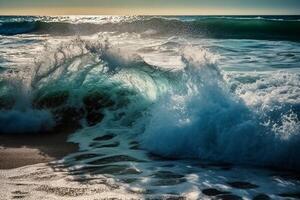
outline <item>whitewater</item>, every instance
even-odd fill
[[[87,16],[61,16],[57,17],[0,17],[0,134],[13,134],[42,133],[49,130],[61,130],[67,127],[74,130],[68,141],[79,144],[80,150],[50,164],[40,164],[9,170],[0,170],[2,199],[10,199],[9,192],[15,187],[28,192],[24,199],[103,199],[107,198],[132,199],[288,199],[299,198],[300,140],[300,18],[296,16],[264,16],[203,17]]]

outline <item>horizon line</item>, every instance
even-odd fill
[[[9,9],[5,8],[0,8],[0,15],[5,16],[52,16],[75,15],[83,15],[87,16],[104,15],[127,16],[133,16],[137,15],[152,16],[158,15],[163,16],[205,16],[221,16],[229,15],[234,16],[234,15],[243,16],[255,16],[259,15],[263,16],[272,15],[292,15],[297,16],[300,12],[288,10],[279,10],[271,9],[273,10],[263,9],[239,9],[203,8],[173,8],[169,9],[159,8],[131,8],[133,9],[125,8],[116,8],[84,7],[52,7],[48,8],[42,7],[27,8],[21,7],[23,8],[16,7],[12,8],[10,7]]]

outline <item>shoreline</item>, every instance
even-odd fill
[[[13,135],[0,135],[0,170],[7,169],[12,169],[25,166],[30,165],[41,163],[46,163],[63,158],[65,156],[78,150],[78,145],[74,143],[67,142],[68,137],[73,131],[59,131],[61,132],[51,133],[27,134],[19,135],[21,134]]]

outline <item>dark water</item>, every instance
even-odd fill
[[[140,17],[137,19],[128,20],[117,23],[109,21],[105,21],[100,24],[97,24],[89,22],[80,22],[75,24],[71,21],[62,21],[56,20],[54,21],[48,18],[38,17],[1,17],[0,35],[12,35],[26,33],[32,33],[36,34],[41,33],[59,35],[71,35],[77,32],[81,34],[90,34],[102,31],[135,32],[141,33],[151,29],[157,29],[156,35],[170,34],[193,35],[191,36],[199,37],[227,39],[256,39],[279,40],[286,40],[299,41],[300,37],[300,21],[299,16],[217,16],[211,17],[207,16],[171,17],[165,17],[163,18],[158,16],[156,17]]]

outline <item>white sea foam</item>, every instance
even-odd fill
[[[248,98],[242,98],[230,91],[227,84],[223,79],[217,66],[212,60],[213,55],[207,53],[191,47],[186,50],[184,50],[182,56],[186,66],[183,72],[181,83],[185,83],[180,91],[177,86],[159,100],[154,106],[151,112],[151,116],[147,124],[145,133],[141,136],[140,140],[144,147],[153,152],[166,156],[177,157],[194,157],[211,160],[237,163],[276,166],[281,166],[284,162],[286,167],[295,168],[300,165],[296,156],[300,150],[295,145],[299,139],[299,122],[296,114],[283,112],[278,120],[270,121],[268,120],[273,117],[267,112],[266,105],[272,106],[274,110],[274,104],[270,104],[267,99],[263,99],[264,105],[254,106],[246,105],[253,99],[258,100],[255,94]],[[271,101],[276,99],[278,95],[274,95]]]

